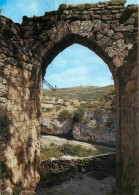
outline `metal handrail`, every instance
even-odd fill
[[[55,90],[57,89],[53,87],[49,82],[44,79],[43,81],[50,89]]]

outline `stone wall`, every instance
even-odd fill
[[[36,67],[38,66],[38,62],[33,59],[32,56],[31,51],[27,42],[21,35],[21,26],[18,24],[14,24],[10,19],[0,16],[0,82],[1,80],[0,87],[0,139],[1,149],[0,153],[1,165],[2,172],[1,173],[1,187],[4,192],[11,193],[14,186],[21,182],[24,189],[25,188],[34,188],[39,180],[39,175],[37,166],[39,153],[39,142],[38,138],[40,133],[40,96],[41,78],[36,71]]]
[[[57,172],[62,172],[68,169],[70,173],[70,171],[74,170],[78,172],[82,171],[85,172],[92,171],[96,171],[108,173],[108,172],[115,175],[116,171],[116,154],[114,153],[110,154],[108,154],[98,155],[94,157],[79,157],[71,159],[65,159],[61,157],[57,159],[49,159],[45,161],[41,162],[40,166],[40,170],[46,172],[48,172],[54,170]]]
[[[84,172],[82,173],[88,172],[92,172],[94,173],[94,177],[99,174],[100,175],[104,175],[102,176],[107,177],[111,175],[115,176],[116,172],[116,154],[115,153],[111,154],[99,155],[95,157],[85,157],[79,158],[79,157],[71,159],[61,158],[63,157],[53,160],[54,159],[49,159],[45,161],[41,162],[40,167],[40,171],[41,175],[43,178],[43,182],[50,183],[52,182],[54,175],[57,177],[61,174],[64,173],[62,174],[66,173],[65,175],[65,179],[69,179],[68,178],[71,173],[71,176],[74,175],[79,172]],[[51,175],[52,173],[53,177],[49,177],[49,181],[47,175]],[[45,176],[48,179],[46,180],[45,181]]]
[[[1,177],[2,189],[4,193],[9,192],[11,193],[14,186],[22,181],[24,189],[34,188],[39,179],[37,168],[37,164],[39,153],[39,143],[41,107],[40,105],[41,89],[41,82],[47,67],[60,51],[74,43],[78,43],[89,48],[102,58],[109,67],[113,75],[117,96],[117,147],[118,151],[117,155],[118,169],[117,179],[119,188],[126,193],[134,194],[138,194],[139,174],[139,163],[138,156],[139,152],[138,132],[139,128],[138,123],[138,107],[137,103],[138,97],[138,44],[137,40],[138,30],[138,9],[136,5],[131,5],[126,8],[124,7],[125,0],[112,1],[94,4],[70,5],[61,5],[58,11],[50,12],[46,12],[44,16],[28,18],[25,16],[22,24],[15,24],[10,19],[0,16],[0,102],[0,127],[1,161],[2,173]]]

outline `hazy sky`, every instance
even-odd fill
[[[56,85],[58,88],[67,87],[77,86],[81,85],[83,86],[87,85],[100,86],[104,86],[108,85],[113,84],[112,76],[107,65],[93,52],[87,48],[78,44],[74,44],[66,49],[58,55],[48,67],[46,71],[45,79],[49,82],[54,86]],[[43,14],[47,11],[57,10],[60,4],[66,3],[68,4],[91,3],[103,2],[107,0],[0,0],[0,8],[2,8],[2,14],[10,18],[15,22],[22,23],[22,16],[26,15],[31,18],[33,15],[38,16],[45,15]],[[129,4],[138,4],[138,0],[127,0],[126,7],[128,3]],[[44,84],[44,88],[46,87]]]

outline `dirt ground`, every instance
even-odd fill
[[[74,178],[69,181],[64,182],[60,185],[56,185],[52,187],[50,187],[46,189],[41,189],[35,193],[38,195],[112,195],[115,190],[116,182],[114,177],[112,176],[104,178],[101,175],[100,178],[97,174],[97,178],[94,178],[94,176],[90,171],[89,173],[83,174],[77,174]]]
[[[48,187],[45,189],[39,189],[37,192],[36,190],[36,195],[113,195],[115,190],[116,182],[115,177],[112,176],[108,177],[101,175],[95,175],[91,172],[88,173],[78,173],[73,179],[72,177],[70,181],[66,181],[59,185],[55,185],[50,187]],[[103,148],[111,150],[112,152],[117,150],[114,148],[88,143],[78,141],[74,140],[68,140],[64,138],[60,138],[56,136],[47,135],[42,135],[41,138],[41,146],[48,146],[53,143],[54,144],[58,146],[60,145],[67,144],[76,145],[80,145],[88,149],[90,148],[95,151]]]

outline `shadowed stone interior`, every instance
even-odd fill
[[[139,178],[139,135],[138,137],[139,124],[138,91],[138,46],[137,42],[138,28],[138,10],[136,5],[124,6],[125,0],[112,0],[109,2],[102,2],[94,4],[66,5],[61,5],[57,11],[50,12],[46,12],[44,16],[28,18],[24,15],[22,24],[13,23],[13,21],[3,16],[0,16],[0,110],[0,138],[1,170],[1,187],[3,194],[12,193],[14,188],[21,183],[24,190],[29,190],[33,192],[39,180],[38,164],[39,162],[39,141],[41,125],[41,96],[42,80],[45,74],[45,70],[52,60],[63,50],[72,44],[77,43],[87,47],[96,53],[108,66],[113,76],[115,84],[117,99],[117,186],[126,194],[138,194]]]

